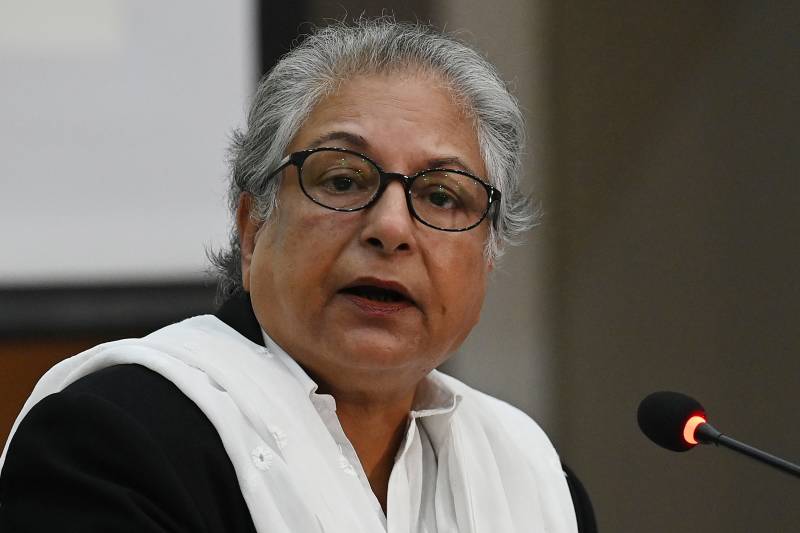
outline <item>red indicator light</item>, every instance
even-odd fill
[[[707,422],[703,416],[698,415],[694,415],[686,421],[683,432],[683,437],[686,442],[692,445],[698,444],[698,442],[695,438],[695,432],[698,426]]]

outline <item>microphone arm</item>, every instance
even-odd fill
[[[694,435],[697,441],[704,444],[713,444],[717,446],[722,446],[773,467],[795,477],[800,478],[800,466],[739,441],[723,434],[707,422],[697,425]]]

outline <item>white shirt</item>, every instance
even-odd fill
[[[433,504],[437,475],[437,464],[435,452],[424,423],[426,419],[438,424],[445,424],[459,404],[459,396],[434,377],[429,377],[420,385],[408,422],[406,433],[400,445],[390,477],[387,498],[387,515],[383,510],[371,487],[368,479],[355,450],[344,432],[336,413],[336,401],[330,394],[317,394],[318,385],[295,360],[291,357],[262,329],[262,334],[267,349],[286,366],[308,396],[341,452],[341,462],[342,468],[358,476],[363,490],[372,504],[373,510],[381,521],[386,531],[413,531],[423,533],[438,533],[437,520]],[[455,524],[455,516],[450,516],[446,521]]]
[[[543,431],[524,413],[434,370],[427,378],[435,397],[428,405],[434,408],[414,414],[390,478],[388,521],[383,515],[335,416],[335,403],[321,395],[314,401],[314,384],[299,374],[290,357],[253,343],[215,317],[206,314],[169,326],[140,339],[128,339],[100,345],[57,364],[40,379],[13,427],[9,441],[29,409],[46,396],[97,370],[119,364],[140,364],[170,380],[203,411],[217,431],[234,469],[257,532],[348,533],[414,533],[418,532],[503,533],[528,532],[577,533],[577,525],[573,505],[558,456]],[[450,406],[435,399],[442,393],[454,400]],[[1,468],[9,443],[0,458]]]

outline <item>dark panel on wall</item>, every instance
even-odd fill
[[[303,24],[309,20],[311,2],[303,0],[278,2],[266,0],[258,0],[257,5],[259,55],[260,74],[264,74],[275,64],[278,59],[290,49],[291,45],[300,33],[304,31]]]
[[[167,324],[198,314],[214,312],[215,285],[210,282],[151,283],[45,287],[19,287],[0,289],[0,339],[21,338],[65,338],[88,335],[141,335]]]
[[[346,1],[328,0],[316,0],[311,3],[313,7],[312,15],[316,22],[324,22],[325,19],[352,20],[362,15],[369,16],[393,15],[397,20],[404,21],[428,23],[435,12],[436,2],[416,0],[387,0],[379,3],[372,0],[350,0]]]
[[[258,0],[257,5],[260,74],[265,74],[279,58],[289,50],[298,37],[309,32],[314,24],[322,26],[332,20],[346,20],[351,21],[361,16],[370,16],[393,15],[397,20],[428,23],[435,14],[435,2],[419,0],[390,0],[378,3],[371,0],[303,0],[288,2],[277,2],[265,0]]]

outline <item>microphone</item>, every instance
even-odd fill
[[[707,422],[706,412],[698,401],[681,393],[666,391],[651,393],[640,403],[637,414],[638,424],[643,433],[656,444],[672,451],[685,452],[699,444],[712,444],[725,447],[759,461],[796,477],[800,477],[800,467],[783,459],[748,445],[723,434]]]

